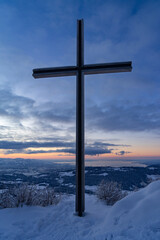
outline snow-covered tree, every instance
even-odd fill
[[[121,186],[121,185],[116,182],[111,181],[109,182],[110,181],[105,182],[103,179],[102,181],[97,188],[96,194],[98,198],[105,201],[107,205],[113,205],[118,201],[123,198],[127,195],[127,193],[122,191]]]
[[[34,185],[23,184],[19,186],[16,186],[0,193],[0,208],[8,208],[17,207],[25,205],[32,206],[30,205],[34,206],[38,205],[41,206],[45,206],[57,204],[60,200],[60,195],[55,193],[54,189],[53,188],[49,188],[39,189]]]

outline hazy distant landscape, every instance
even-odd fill
[[[0,161],[0,189],[6,189],[14,187],[15,185],[17,186],[23,183],[31,184],[35,185],[40,188],[50,187],[54,188],[56,192],[66,193],[71,194],[75,194],[75,189],[76,175],[75,166],[68,165],[64,165],[56,164],[51,161],[33,160],[25,160],[21,159],[13,160],[7,160],[5,159]],[[160,165],[149,165],[145,167],[106,167],[85,167],[85,191],[90,194],[94,194],[96,190],[96,186],[103,180],[108,181],[115,181],[121,184],[123,190],[132,191],[136,189],[142,188],[152,181],[160,178]]]

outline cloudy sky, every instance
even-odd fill
[[[102,160],[107,162],[108,160],[117,161],[151,159],[160,159],[160,64],[159,60],[160,52],[160,16],[160,0],[135,0],[131,1],[121,0],[38,0],[0,0],[0,158],[19,158],[54,159],[58,162],[70,162],[75,160],[75,92],[76,82],[75,77],[65,77],[42,79],[35,80],[32,76],[32,68],[64,66],[76,64],[76,35],[77,19],[84,18],[85,50],[85,63],[95,63],[129,61],[133,61],[133,71],[129,73],[91,75],[85,77],[85,127],[86,159],[100,165]]]

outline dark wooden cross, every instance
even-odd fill
[[[82,216],[84,212],[85,208],[85,185],[84,162],[84,151],[85,153],[84,146],[84,75],[97,74],[107,73],[130,72],[132,69],[132,61],[126,62],[107,63],[97,64],[84,64],[84,25],[83,20],[77,20],[77,66],[69,66],[59,67],[47,68],[33,69],[33,77],[36,78],[59,77],[64,76],[76,76],[76,211],[78,214],[78,216]]]

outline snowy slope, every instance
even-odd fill
[[[133,240],[131,239],[140,240],[160,240],[160,180],[152,183],[145,188],[137,192],[134,192],[111,207],[106,206],[105,204],[97,200],[95,196],[86,195],[86,216],[81,218],[74,215],[74,196],[63,199],[59,205],[44,208],[42,207],[27,207],[12,209],[6,209],[0,210],[0,240],[58,240],[74,240],[78,239],[97,240]]]

